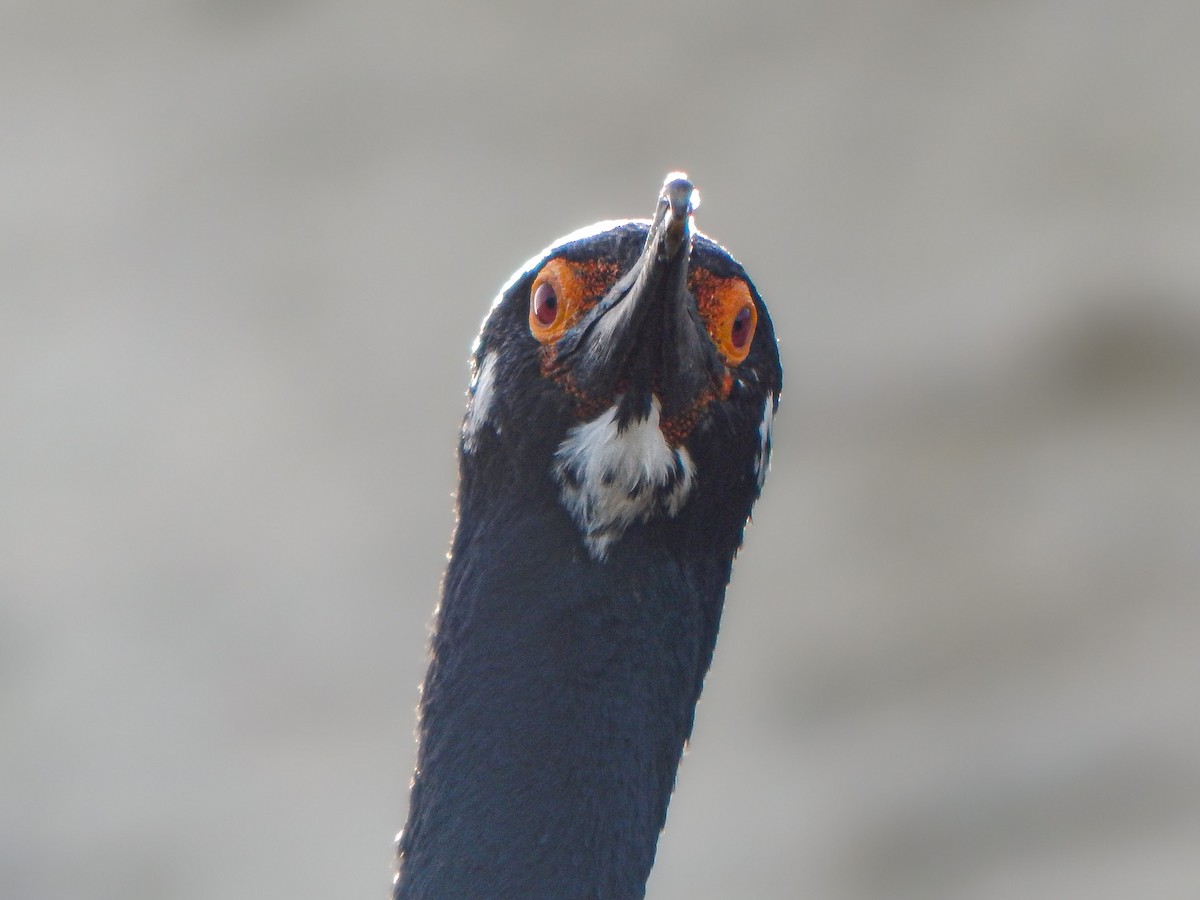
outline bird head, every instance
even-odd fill
[[[474,348],[472,381],[462,435],[463,494],[459,504],[469,502],[475,470],[487,470],[490,492],[518,489],[528,498],[527,474],[534,473],[534,489],[550,493],[574,525],[581,546],[593,560],[603,562],[631,529],[647,527],[683,540],[728,534],[734,550],[768,468],[772,425],[782,381],[777,344],[764,301],[740,264],[722,247],[693,229],[697,192],[681,172],[666,179],[651,220],[600,223],[559,240],[513,275],[496,299]]]

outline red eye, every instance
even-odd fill
[[[558,298],[554,288],[549,281],[542,281],[536,287],[531,298],[531,315],[543,326],[551,326],[554,322],[558,315],[559,307]]]
[[[753,320],[753,308],[749,305],[745,305],[739,310],[734,319],[731,328],[731,343],[734,348],[740,350],[746,346],[753,332],[752,326]]]
[[[602,260],[570,261],[556,256],[546,261],[530,287],[528,314],[528,322],[531,334],[545,346],[560,340],[611,286],[618,274],[616,264]]]
[[[535,279],[530,291],[528,320],[532,335],[545,345],[559,340],[578,318],[584,307],[589,288],[580,275],[580,264],[569,262],[560,258],[548,260]]]

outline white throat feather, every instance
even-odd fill
[[[671,448],[660,429],[661,403],[654,397],[648,417],[620,429],[617,420],[619,402],[594,419],[571,428],[555,454],[554,474],[560,485],[560,499],[581,530],[587,551],[597,560],[604,560],[611,544],[620,537],[628,526],[656,515],[677,516],[695,486],[695,466],[685,447]]]

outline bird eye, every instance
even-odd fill
[[[530,290],[528,322],[532,335],[544,344],[550,344],[560,339],[579,319],[616,276],[603,265],[592,261],[569,261],[559,257],[547,261],[535,278]]]
[[[751,336],[752,331],[753,305],[745,305],[738,311],[731,325],[731,343],[734,348],[739,350],[746,346]]]
[[[757,325],[757,310],[748,285],[744,279],[718,277],[705,270],[698,268],[689,273],[688,285],[696,300],[698,310],[716,347],[729,366],[736,366],[743,362],[748,355]]]
[[[559,308],[557,294],[549,281],[541,281],[533,291],[531,301],[531,316],[544,326],[551,326],[557,317]]]

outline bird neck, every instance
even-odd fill
[[[473,499],[465,497],[432,645],[432,661],[422,694],[419,756],[407,823],[400,844],[401,869],[395,897],[506,896],[571,898],[643,896],[683,748],[715,639],[730,561],[678,552],[649,526],[634,526],[602,562],[590,558],[557,501],[530,505],[527,494],[518,505],[492,499],[485,509],[469,510]]]

